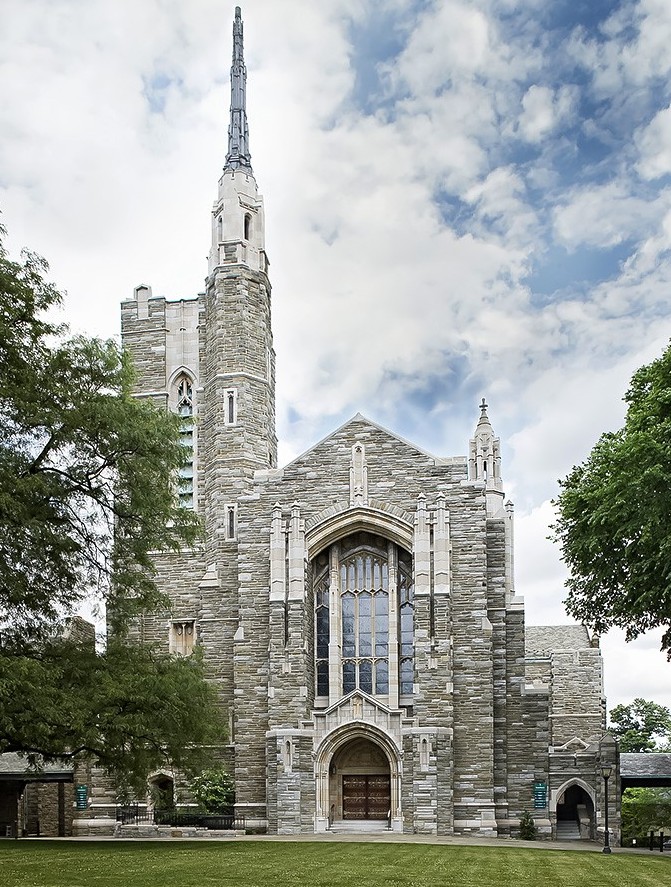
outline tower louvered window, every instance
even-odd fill
[[[179,469],[178,490],[179,500],[181,505],[186,508],[194,508],[194,419],[192,382],[188,376],[182,374],[176,382],[177,396],[177,412],[180,418],[180,442],[186,451],[186,463]]]

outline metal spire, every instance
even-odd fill
[[[246,112],[246,71],[243,54],[243,26],[240,7],[236,7],[233,28],[233,53],[230,79],[231,83],[231,95],[230,118],[228,133],[228,152],[223,170],[234,170],[241,169],[252,174],[251,157],[249,150],[249,137]]]
[[[483,396],[480,406],[481,413],[477,425],[481,425],[485,424],[490,425],[490,422],[487,413],[488,406],[484,397]]]

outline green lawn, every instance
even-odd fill
[[[46,841],[0,841],[0,886],[8,887],[200,887],[370,887],[556,887],[671,887],[671,859],[667,854],[633,855],[527,849],[513,846],[495,847],[408,844],[239,841],[166,843],[162,842],[54,842]]]

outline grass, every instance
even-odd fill
[[[614,852],[610,857],[597,853],[502,847],[408,844],[241,841],[160,843],[140,842],[62,842],[42,841],[0,841],[0,885],[9,887],[195,887],[366,887],[553,887],[671,887],[671,861],[667,854],[631,855]]]

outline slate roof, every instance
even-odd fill
[[[587,629],[581,625],[559,625],[557,626],[526,626],[525,635],[525,644],[526,652],[543,653],[558,651],[586,649],[592,647]]]
[[[74,768],[72,763],[62,761],[52,762],[44,762],[39,770],[31,768],[26,757],[17,753],[8,753],[0,754],[0,780],[58,781],[72,781]]]
[[[623,779],[644,780],[668,779],[671,785],[671,753],[622,753],[620,757],[620,774]]]

